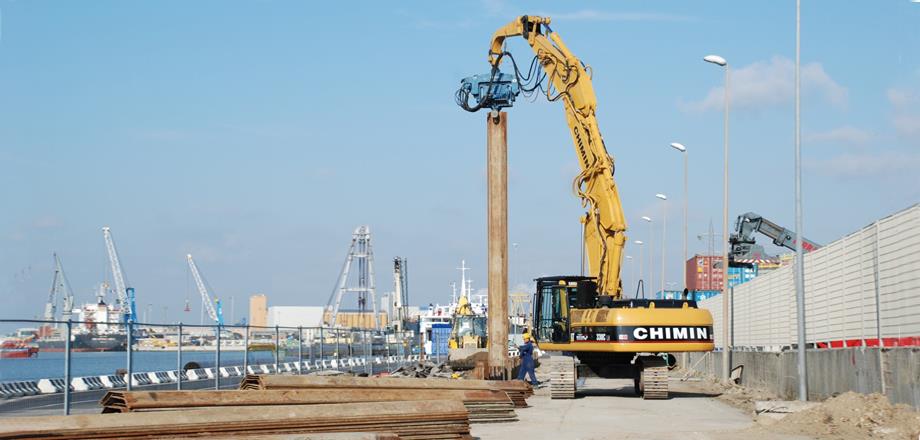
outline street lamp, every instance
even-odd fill
[[[798,400],[807,401],[808,391],[806,347],[804,268],[803,229],[802,210],[801,131],[800,108],[801,101],[800,86],[801,81],[800,72],[800,12],[801,0],[796,0],[796,49],[795,72],[795,186],[795,228],[796,232],[795,243],[795,285],[797,305],[797,343]]]
[[[730,365],[728,344],[730,340],[729,329],[729,290],[727,286],[728,264],[728,222],[728,204],[729,182],[728,178],[729,158],[729,82],[729,68],[726,60],[720,56],[714,55],[708,55],[702,59],[710,63],[715,64],[724,68],[724,102],[723,125],[723,218],[722,233],[723,238],[722,265],[723,274],[722,291],[722,334],[723,338],[722,375],[723,382],[728,382]]]
[[[634,258],[630,255],[626,255],[625,258],[627,262],[629,262],[632,269],[631,272],[631,280],[635,280],[636,270],[636,266],[634,262]]]
[[[683,261],[682,259],[683,276],[682,283],[686,288],[687,271],[688,245],[687,241],[688,233],[688,155],[686,147],[682,144],[674,142],[670,144],[670,146],[681,153],[682,153],[684,165],[684,184],[683,207],[683,220],[684,224],[683,239]]]
[[[643,282],[644,286],[649,286],[653,285],[652,279],[654,274],[653,259],[653,229],[652,220],[649,216],[644,216],[640,218],[647,222],[649,227],[648,242],[649,249],[648,258],[648,278]]]
[[[518,256],[517,251],[519,244],[520,243],[514,242],[511,245],[511,250],[510,263],[517,263]],[[516,271],[514,270],[517,264],[509,264],[509,276],[512,280],[509,280],[509,284],[515,282],[514,278],[515,278]],[[513,289],[513,283],[512,286]]]
[[[643,246],[644,242],[640,240],[635,240],[634,242],[639,248],[640,253],[639,258],[639,272],[640,280],[643,284],[643,293],[644,291],[644,283],[643,256]],[[638,296],[638,282],[637,284],[637,298]]]
[[[667,198],[664,194],[659,193],[654,196],[664,202],[664,208],[662,216],[662,224],[663,222],[662,233],[661,258],[660,290],[663,294],[665,290],[665,261],[666,239]]]

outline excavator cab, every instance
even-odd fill
[[[538,342],[566,343],[570,342],[571,333],[570,312],[570,307],[584,307],[597,300],[596,285],[593,277],[567,276],[565,277],[546,277],[536,279],[537,289],[534,301],[534,310],[535,336]]]

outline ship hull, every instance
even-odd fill
[[[114,351],[126,351],[126,339],[125,335],[117,334],[108,334],[100,335],[89,333],[84,334],[77,334],[73,336],[70,348],[72,352]],[[36,342],[40,350],[44,352],[62,352],[66,350],[66,344],[64,339],[38,339]]]
[[[15,349],[0,349],[0,359],[5,359],[28,358],[38,355],[38,349],[34,347],[29,348]]]
[[[76,335],[74,339],[74,349],[78,351],[126,351],[126,335],[122,334],[95,334],[89,333]]]

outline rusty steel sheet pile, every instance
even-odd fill
[[[506,381],[488,380],[417,379],[411,378],[377,378],[338,376],[333,377],[311,376],[248,375],[240,382],[240,390],[269,390],[331,388],[390,389],[421,389],[430,390],[439,389],[472,390],[497,390],[505,392],[514,403],[515,407],[522,408],[527,406],[525,399],[533,395],[533,389],[531,385],[523,381],[511,380]]]
[[[174,410],[192,408],[291,405],[339,404],[343,403],[434,400],[449,400],[462,402],[469,412],[470,422],[508,422],[517,420],[513,403],[505,392],[497,390],[453,390],[336,388],[333,393],[329,389],[312,388],[308,389],[225,391],[110,391],[100,401],[103,413],[142,412]]]
[[[330,433],[299,434],[267,434],[245,435],[231,435],[232,440],[399,440],[400,437],[394,433],[370,433],[364,432]],[[227,434],[219,434],[217,435],[197,435],[193,437],[197,440],[216,440],[229,438]],[[184,434],[180,436],[172,436],[158,437],[158,440],[190,438]]]
[[[0,426],[0,439],[102,439],[123,438],[127,439],[154,438],[228,438],[276,435],[347,432],[394,433],[401,439],[470,439],[469,413],[461,401],[439,400],[378,402],[340,404],[290,405],[196,408],[177,411],[163,411],[110,414],[5,418]]]

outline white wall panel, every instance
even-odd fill
[[[880,220],[805,256],[806,338],[808,342],[874,339],[880,330],[882,337],[893,338],[920,335],[920,205],[916,205]],[[760,276],[751,281],[735,287],[733,293],[733,344],[738,347],[770,348],[794,345],[797,337],[793,266],[786,266]],[[716,346],[722,347],[721,312],[722,297],[718,296],[700,302],[700,307],[711,310],[715,322]],[[880,329],[876,318],[876,302],[879,306]]]

